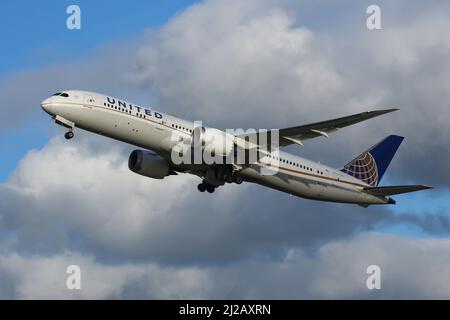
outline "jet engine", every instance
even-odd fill
[[[211,155],[212,157],[217,156],[226,157],[233,152],[234,142],[234,136],[223,131],[217,129],[211,128],[199,127],[195,127],[192,133],[191,140],[192,148],[201,147],[203,151]]]
[[[128,165],[129,169],[133,172],[144,176],[156,179],[162,179],[167,176],[176,173],[172,171],[167,161],[161,157],[157,155],[147,151],[139,150],[135,150],[129,155]]]

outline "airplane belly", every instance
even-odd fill
[[[316,199],[321,195],[322,191],[320,187],[314,184],[305,181],[297,180],[292,179],[289,175],[286,175],[282,173],[278,173],[274,175],[261,175],[258,166],[252,166],[245,169],[239,173],[244,177],[244,180],[262,185],[281,191],[305,198]]]
[[[241,174],[244,178],[244,180],[262,185],[297,196],[304,198],[316,200],[345,203],[370,204],[382,204],[386,203],[386,199],[381,199],[362,192],[355,188],[348,188],[323,182],[303,179],[279,172],[274,175],[261,175],[260,172],[259,167],[255,165],[241,171]]]

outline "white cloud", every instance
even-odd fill
[[[65,252],[67,253],[48,257],[42,256],[36,256],[26,257],[15,254],[0,256],[0,273],[3,278],[11,278],[14,284],[14,298],[23,299],[99,299],[124,298],[128,295],[132,298],[157,298],[161,299],[176,298],[204,298],[207,292],[208,274],[203,271],[192,268],[164,269],[152,264],[140,265],[125,264],[118,266],[101,265],[91,256],[85,256],[75,253]],[[69,276],[66,272],[68,265],[76,265],[80,267],[81,273],[81,290],[69,290],[66,286],[66,281]],[[131,285],[136,288],[142,285],[141,297],[136,296],[136,292],[128,292],[126,287]],[[6,296],[7,299],[13,296]]]
[[[213,0],[193,6],[144,39],[139,47],[136,71],[129,73],[129,79],[137,85],[152,91],[160,106],[189,119],[203,120],[206,125],[221,127],[277,127],[292,126],[372,109],[398,107],[401,111],[348,129],[344,132],[333,135],[332,140],[325,142],[308,143],[303,152],[317,159],[334,159],[337,166],[392,133],[405,135],[407,139],[401,150],[401,160],[395,162],[394,167],[400,176],[427,184],[446,184],[449,172],[445,169],[450,155],[444,147],[449,129],[447,125],[450,115],[446,101],[450,99],[447,88],[450,67],[447,57],[450,51],[446,35],[449,25],[445,15],[437,11],[449,9],[443,4],[427,10],[416,9],[410,3],[382,4],[384,27],[379,31],[368,31],[363,21],[366,16],[364,5],[343,6],[340,10],[350,10],[349,19],[333,29],[310,29],[295,17],[311,7],[307,2],[297,5],[267,1],[217,1]],[[415,14],[411,22],[401,17],[405,6]],[[427,155],[440,148],[441,157],[432,161]],[[326,2],[318,5],[316,11],[328,11]],[[433,174],[437,166],[446,173]],[[323,26],[327,25],[326,19],[322,18]],[[293,7],[298,11],[288,11]]]
[[[231,298],[235,295],[244,298],[291,298],[345,299],[349,298],[364,299],[392,298],[397,299],[417,298],[432,299],[448,299],[450,295],[449,248],[449,239],[422,239],[374,233],[362,233],[349,239],[338,241],[332,241],[320,247],[316,253],[310,254],[294,248],[288,251],[285,260],[273,261],[269,263],[261,263],[261,261],[247,261],[232,269],[226,267],[215,270],[213,277],[219,284],[220,292],[229,292]],[[368,276],[366,272],[368,265],[378,265],[381,269],[381,290],[370,290],[365,286]],[[219,274],[226,280],[220,282]]]
[[[270,262],[259,260],[248,260],[235,264],[221,266],[187,267],[178,267],[162,268],[154,263],[110,265],[98,262],[93,257],[69,252],[48,257],[44,256],[25,257],[16,254],[0,255],[0,273],[4,279],[2,286],[9,281],[14,289],[8,292],[0,286],[3,297],[13,297],[27,299],[47,299],[51,298],[66,299],[145,298],[163,299],[238,298],[254,299],[263,298],[317,298],[322,299],[341,298],[412,298],[445,299],[450,297],[449,239],[424,239],[406,238],[366,232],[348,240],[333,242],[324,245],[312,256],[295,248],[291,249],[285,259]],[[80,265],[81,271],[81,282],[82,290],[66,290],[66,267],[72,264]],[[367,275],[366,271],[367,265],[379,265],[381,269],[381,290],[369,290],[366,286]]]
[[[305,202],[302,215],[296,214],[296,198],[278,205],[277,201],[285,201],[288,196],[279,192],[250,185],[227,185],[220,188],[212,195],[199,193],[195,188],[200,178],[186,174],[181,174],[161,180],[155,180],[137,175],[127,169],[128,153],[118,144],[109,144],[109,149],[104,147],[97,148],[96,144],[103,144],[104,138],[93,138],[88,134],[77,132],[77,139],[69,142],[60,137],[54,138],[41,150],[33,150],[25,157],[7,182],[1,185],[0,206],[3,229],[7,230],[5,239],[10,247],[25,252],[43,251],[53,254],[65,249],[82,250],[99,255],[103,258],[149,260],[177,263],[190,261],[196,263],[236,260],[242,257],[267,251],[275,253],[291,242],[305,245],[351,233],[356,226],[368,228],[390,215],[382,211],[376,216],[361,217],[357,212],[349,213],[346,208],[330,209],[321,217],[336,220],[336,212],[342,212],[347,218],[336,221],[332,231],[322,225],[321,220],[315,213],[325,208],[310,201]],[[271,197],[261,197],[261,193],[267,193]],[[291,221],[300,225],[296,229]]]
[[[210,0],[191,6],[160,28],[150,30],[148,34],[126,44],[129,49],[125,53],[114,50],[116,43],[104,46],[84,59],[43,69],[9,75],[0,79],[0,100],[11,102],[0,107],[0,127],[8,128],[41,111],[38,105],[43,98],[61,86],[93,90],[137,100],[141,104],[154,104],[155,108],[174,113],[191,120],[203,120],[206,125],[219,127],[266,128],[292,126],[374,108],[400,107],[401,111],[337,133],[328,141],[318,140],[299,151],[308,157],[339,166],[386,135],[393,133],[405,135],[407,139],[393,165],[399,178],[432,185],[446,185],[449,171],[445,169],[450,155],[445,147],[448,134],[448,75],[450,68],[447,57],[450,46],[446,38],[448,4],[436,2],[429,6],[403,1],[381,3],[384,19],[382,31],[369,32],[365,27],[365,3],[342,2],[338,5],[323,1],[312,7],[309,2],[273,1],[230,1]],[[427,155],[440,151],[440,157],[432,159]],[[27,95],[22,94],[23,87],[27,87]],[[405,18],[405,6],[409,10]],[[333,15],[326,14],[332,8]]]
[[[84,153],[82,144],[64,142],[62,137],[54,138],[42,151],[31,151],[22,161],[7,183],[1,187],[20,198],[22,203],[16,203],[6,210],[14,210],[14,206],[23,207],[15,214],[7,213],[7,219],[12,219],[11,223],[19,228],[22,221],[39,225],[39,221],[45,222],[41,231],[47,232],[45,226],[53,229],[56,225],[64,224],[94,238],[98,242],[109,246],[120,247],[125,243],[127,247],[136,240],[144,238],[152,230],[151,226],[158,221],[163,222],[177,204],[174,200],[183,201],[187,191],[195,186],[195,176],[181,175],[161,181],[150,179],[133,174],[126,166],[127,155],[120,153],[117,147],[93,157]],[[40,237],[39,229],[34,236]],[[177,183],[171,183],[172,179],[177,179]]]
[[[340,77],[329,63],[319,46],[312,31],[304,27],[296,27],[294,18],[284,10],[263,2],[249,1],[208,1],[199,5],[193,6],[164,26],[156,36],[153,34],[143,42],[139,52],[138,67],[135,74],[130,75],[136,82],[155,89],[155,94],[159,97],[161,105],[180,110],[188,110],[197,116],[220,125],[241,125],[253,118],[259,121],[267,115],[272,119],[264,124],[286,122],[286,113],[293,117],[299,117],[302,109],[298,106],[314,104],[318,105],[330,104],[342,90]],[[284,112],[277,113],[276,109]]]

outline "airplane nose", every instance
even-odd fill
[[[52,108],[51,108],[53,103],[53,99],[54,98],[50,97],[41,102],[41,106],[43,110],[50,114]]]

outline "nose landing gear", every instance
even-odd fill
[[[74,136],[74,134],[72,130],[70,130],[64,134],[65,139],[69,140],[73,138]]]
[[[64,137],[68,140],[72,139],[74,137],[73,128],[75,127],[75,123],[60,116],[61,115],[57,115],[52,118],[55,123],[64,127],[68,129],[68,132],[65,133]]]

